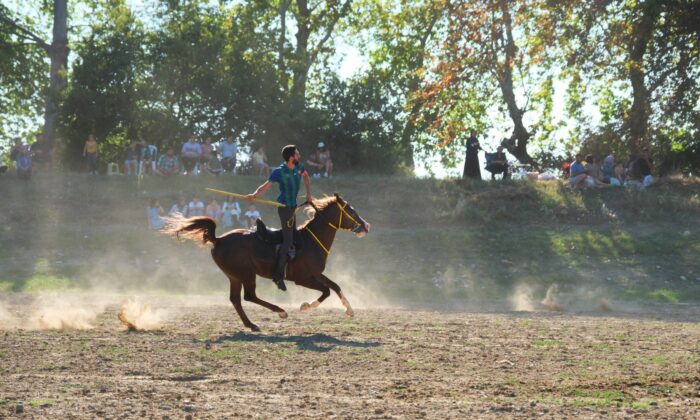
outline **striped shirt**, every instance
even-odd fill
[[[278,183],[280,189],[280,193],[277,199],[278,202],[288,207],[297,207],[297,197],[301,184],[302,175],[305,173],[305,169],[302,163],[296,163],[293,169],[289,169],[285,163],[280,165],[280,166],[273,170],[269,177],[268,181]]]

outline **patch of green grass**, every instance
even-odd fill
[[[42,407],[46,407],[54,405],[56,403],[52,400],[44,399],[38,399],[34,400],[30,400],[29,405],[33,408]]]
[[[564,343],[560,340],[550,339],[534,339],[536,340],[532,340],[531,344],[535,346],[542,347],[550,347],[559,346],[563,344]]]
[[[67,278],[48,275],[36,275],[27,280],[22,288],[23,292],[33,293],[52,290],[58,290],[67,289],[73,286],[73,281]]]
[[[214,351],[206,350],[202,350],[202,353],[208,358],[212,358],[216,360],[226,359],[235,363],[239,363],[241,359],[241,349],[234,347],[222,347]]]
[[[13,286],[13,282],[5,280],[1,281],[0,282],[0,292],[8,292],[12,290]]]
[[[195,366],[191,367],[181,367],[173,368],[169,371],[174,374],[191,375],[204,375],[205,371],[203,367],[199,366]]]
[[[652,407],[651,406],[653,401],[644,400],[640,400],[638,401],[634,401],[631,403],[631,407],[635,409],[646,410],[647,410]]]
[[[9,401],[5,399],[1,398],[0,399],[0,405],[4,405],[8,403]]]
[[[655,300],[669,302],[674,303],[678,303],[680,300],[680,295],[678,291],[673,290],[665,288],[660,288],[647,292],[647,296]]]
[[[111,347],[106,347],[98,349],[98,354],[116,359],[126,359],[129,354],[129,350],[127,348],[116,346],[109,346]]]
[[[41,367],[42,372],[43,371],[54,371],[65,370],[67,366],[59,364],[50,363]]]

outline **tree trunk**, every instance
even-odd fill
[[[659,12],[657,6],[649,2],[645,2],[640,5],[641,15],[632,27],[631,41],[628,46],[629,58],[629,69],[628,74],[633,93],[633,100],[628,119],[625,123],[625,128],[629,131],[630,141],[629,147],[634,152],[638,152],[648,145],[648,126],[651,110],[649,97],[650,93],[645,83],[644,60],[648,45],[652,38],[654,28]]]
[[[531,135],[525,127],[523,123],[523,116],[525,111],[518,107],[514,93],[512,72],[514,59],[517,48],[512,33],[512,24],[511,17],[507,2],[502,1],[501,6],[503,17],[506,37],[505,48],[506,55],[504,64],[498,73],[499,83],[503,98],[514,126],[512,135],[504,145],[506,149],[522,163],[532,163],[532,159],[527,152],[527,146]]]
[[[296,38],[297,42],[295,54],[295,61],[293,65],[293,77],[291,95],[290,99],[293,111],[303,111],[305,108],[305,97],[307,78],[310,67],[308,49],[308,43],[311,32],[310,27],[311,14],[309,9],[307,0],[296,0],[298,9]]]
[[[45,98],[45,119],[44,130],[45,138],[50,147],[54,146],[59,113],[59,107],[62,93],[66,85],[66,75],[68,51],[67,0],[54,0],[54,8],[53,39],[48,51],[51,62],[49,88]]]
[[[280,20],[280,32],[278,42],[278,66],[280,87],[285,95],[289,91],[287,72],[285,62],[284,52],[286,39],[286,16],[288,8],[292,0],[280,0],[280,4],[278,12]]]

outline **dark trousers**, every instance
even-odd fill
[[[282,229],[283,241],[280,246],[275,274],[276,279],[282,278],[284,275],[284,267],[287,260],[289,250],[293,243],[293,233],[296,227],[295,212],[295,207],[288,207],[278,207],[278,216],[279,214]]]

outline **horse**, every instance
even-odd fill
[[[287,318],[288,314],[284,309],[261,299],[256,294],[256,276],[272,279],[276,261],[276,250],[275,245],[264,240],[258,232],[246,229],[235,229],[219,237],[215,235],[216,222],[208,217],[199,217],[187,218],[175,216],[168,218],[164,233],[196,241],[205,246],[211,245],[211,254],[214,261],[230,281],[230,300],[244,325],[252,331],[260,331],[259,327],[250,321],[243,309],[241,302],[241,287],[244,300],[258,304],[275,312],[282,318]],[[339,286],[324,274],[327,258],[338,230],[351,231],[361,238],[370,231],[370,224],[360,217],[354,208],[337,194],[307,203],[313,208],[315,214],[302,225],[298,227],[295,236],[301,239],[302,247],[296,256],[288,262],[285,279],[293,282],[297,285],[320,291],[321,295],[315,302],[302,304],[299,310],[304,311],[318,307],[330,294],[330,289],[336,293],[344,306],[346,315],[354,316],[352,307]]]

